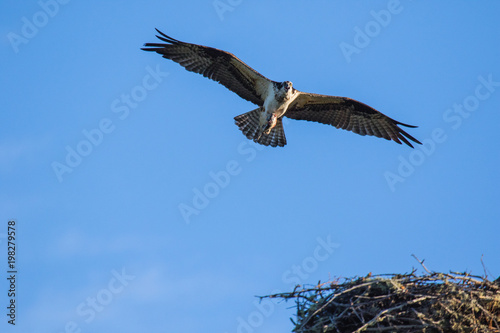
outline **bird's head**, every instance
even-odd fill
[[[287,99],[291,97],[293,93],[293,86],[292,82],[288,81],[284,81],[277,84],[277,86],[279,90],[278,95],[282,97],[283,98]]]
[[[293,85],[291,81],[285,81],[281,84],[283,84],[283,88],[285,93],[287,94],[285,95],[290,95],[292,93],[293,89]]]

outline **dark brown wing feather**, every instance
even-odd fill
[[[421,144],[421,143],[398,126],[400,125],[412,128],[417,127],[402,123],[390,118],[369,106],[360,102],[349,98],[299,92],[300,94],[292,103],[284,115],[292,119],[312,121],[330,125],[362,135],[369,135],[392,140],[400,144],[402,141],[413,149],[413,145],[407,140],[409,139],[416,143]]]
[[[201,74],[206,77],[220,83],[243,98],[262,107],[264,100],[263,96],[267,91],[267,85],[270,81],[259,73],[244,63],[231,53],[214,48],[182,42],[166,35],[156,29],[161,36],[155,36],[167,43],[146,43],[142,49],[146,51],[153,51],[159,53],[165,58],[170,59],[178,63],[186,69],[193,72]]]

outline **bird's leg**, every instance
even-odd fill
[[[277,121],[277,117],[275,113],[272,113],[268,118],[266,123],[263,127],[263,133],[267,135],[270,134],[271,130],[276,126]]]

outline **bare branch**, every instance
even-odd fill
[[[421,261],[417,258],[415,254],[412,254],[412,255],[421,265],[427,273],[431,274],[431,273],[426,267],[424,264],[425,259]]]

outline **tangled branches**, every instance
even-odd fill
[[[357,332],[500,332],[500,283],[490,281],[485,278],[457,272],[445,273],[429,272],[422,276],[417,276],[414,271],[408,274],[368,276],[360,278],[347,279],[343,282],[337,281],[324,283],[308,289],[295,290],[291,292],[265,296],[270,298],[295,299],[297,307],[297,320],[294,331],[298,333]]]

